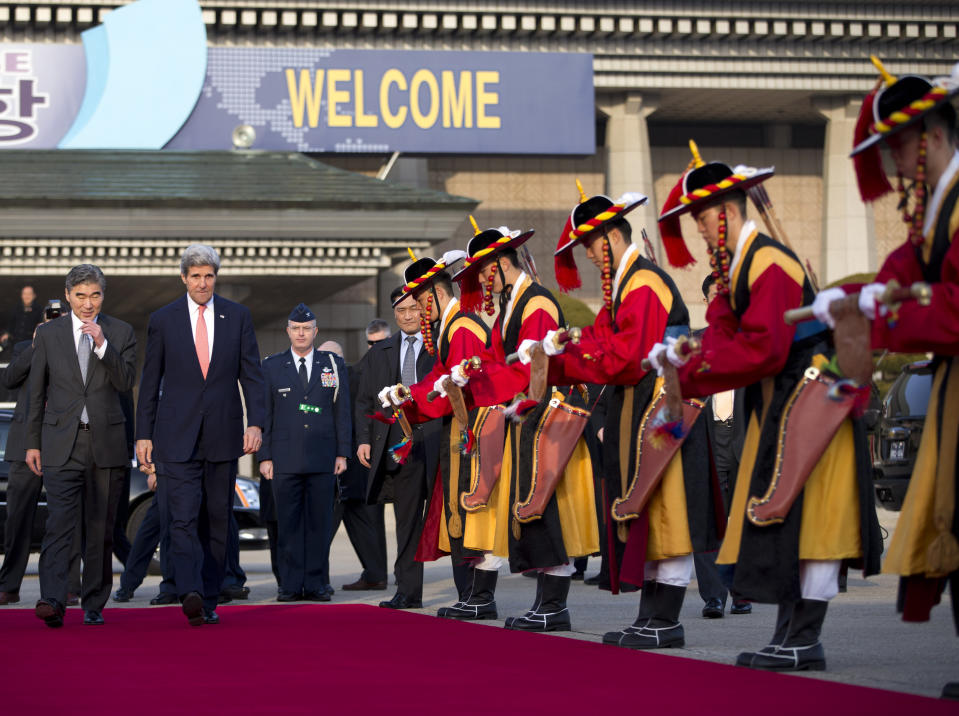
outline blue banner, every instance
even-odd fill
[[[493,154],[592,154],[596,147],[592,55],[571,53],[447,52],[261,48],[207,48],[201,12],[197,0],[140,0],[109,13],[104,23],[83,33],[83,45],[5,45],[0,51],[0,148],[57,148],[212,150],[231,149],[233,129],[247,124],[256,131],[251,149],[314,152]]]

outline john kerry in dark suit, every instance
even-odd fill
[[[187,247],[181,258],[181,277],[188,294],[154,312],[150,317],[145,360],[140,384],[136,425],[136,458],[149,471],[155,460],[165,466],[157,482],[161,511],[169,520],[171,555],[177,593],[190,625],[218,622],[215,610],[225,570],[225,557],[238,457],[257,451],[261,445],[261,426],[265,425],[264,388],[257,345],[250,310],[213,293],[221,259],[212,247],[197,244]],[[248,427],[243,429],[243,412],[238,381],[245,401]]]

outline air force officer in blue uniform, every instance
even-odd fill
[[[351,449],[352,428],[347,370],[343,360],[332,352],[316,350],[313,345],[317,332],[315,316],[302,302],[289,315],[287,327],[292,349],[268,357],[263,363],[266,388],[266,416],[262,447],[258,453],[261,475],[268,480],[272,479],[278,519],[278,564],[281,587],[277,601],[311,600],[328,602],[332,593],[329,576],[329,550],[334,502],[335,477],[346,470],[346,457]]]

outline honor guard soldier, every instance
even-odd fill
[[[258,454],[261,475],[272,482],[278,517],[278,568],[280,575],[277,601],[329,601],[333,592],[329,576],[329,551],[334,502],[335,477],[346,470],[346,457],[351,451],[352,429],[348,375],[343,359],[332,352],[314,349],[313,343],[317,333],[315,314],[302,302],[290,312],[286,328],[292,348],[266,358],[263,363],[266,392],[266,415],[262,446]]]
[[[504,438],[509,459],[503,459],[500,479],[490,488],[481,478],[464,500],[471,510],[491,512],[495,533],[476,533],[467,528],[466,544],[487,553],[474,572],[474,597],[459,611],[468,615],[482,593],[481,580],[495,584],[496,571],[507,553],[511,572],[537,571],[535,603],[523,616],[506,618],[506,628],[531,631],[569,630],[571,626],[567,600],[575,559],[599,551],[591,466],[588,450],[580,434],[574,434],[566,462],[554,454],[539,454],[538,445],[552,445],[547,412],[562,409],[557,415],[573,415],[584,424],[589,413],[560,403],[561,397],[549,390],[535,400],[546,400],[520,422],[511,422]],[[517,252],[534,232],[510,231],[506,226],[480,231],[473,220],[475,234],[468,244],[466,262],[453,279],[461,284],[461,300],[467,310],[478,309],[482,303],[488,316],[496,315],[489,349],[482,356],[482,370],[467,384],[474,403],[500,411],[520,393],[530,393],[531,371],[529,364],[518,361],[507,365],[507,356],[516,352],[522,344],[540,342],[547,333],[564,325],[561,308],[552,294],[535,280],[534,268],[527,258],[524,271]],[[480,465],[492,457],[486,454],[503,448],[502,437],[498,446],[486,440],[485,430],[479,441]],[[461,382],[463,370],[455,366],[454,382]],[[494,308],[494,295],[498,296],[498,314]],[[474,499],[479,492],[486,493],[482,499]]]
[[[640,361],[666,335],[688,335],[689,314],[676,286],[666,272],[641,255],[625,215],[648,200],[641,194],[626,194],[615,201],[603,195],[587,197],[580,186],[580,203],[574,207],[559,239],[555,255],[556,278],[561,290],[570,291],[581,285],[572,251],[582,243],[590,260],[601,272],[604,303],[591,327],[584,328],[579,344],[569,343],[557,352],[549,335],[543,344],[550,354],[550,381],[554,383],[587,382],[609,385],[603,452],[608,508],[632,492],[640,470],[640,431],[662,386],[655,373],[644,370]],[[603,642],[641,650],[685,646],[684,630],[679,617],[693,567],[693,553],[717,549],[716,504],[721,497],[712,481],[705,428],[697,419],[678,453],[667,463],[659,483],[639,514],[628,518],[613,514],[608,523],[609,539],[617,548],[609,554],[612,590],[618,594],[620,579],[642,588],[638,617],[630,627],[604,634]]]
[[[480,411],[472,409],[464,416],[457,416],[440,383],[453,367],[483,352],[489,342],[489,330],[478,316],[461,310],[460,302],[454,295],[448,267],[466,256],[461,250],[446,253],[439,261],[426,257],[414,260],[405,270],[403,291],[396,303],[411,295],[420,307],[422,329],[426,348],[435,358],[432,370],[412,386],[388,386],[379,394],[384,407],[395,406],[411,424],[443,417],[442,441],[439,458],[439,467],[427,508],[427,515],[417,554],[418,561],[430,561],[450,553],[458,599],[453,606],[441,608],[437,616],[448,616],[447,609],[457,609],[469,600],[473,585],[473,565],[484,555],[466,547],[463,539],[468,515],[460,503],[460,494],[469,490],[475,465],[469,454],[473,449],[469,444],[474,425],[480,418]],[[488,595],[484,609],[475,613],[474,618],[495,619],[497,615],[492,595],[495,588],[495,572],[493,582],[483,593]],[[390,448],[396,460],[403,460],[403,443]],[[430,400],[430,393],[438,389],[440,396]],[[471,516],[471,520],[484,520],[487,516]]]
[[[668,258],[675,267],[693,262],[680,233],[679,216],[689,211],[709,248],[719,295],[709,304],[700,352],[679,357],[670,341],[655,346],[649,361],[659,367],[667,360],[677,367],[683,395],[706,396],[745,385],[746,434],[725,537],[716,564],[735,566],[732,590],[750,601],[779,604],[775,631],[770,644],[757,652],[740,653],[736,664],[771,670],[824,670],[825,654],[819,638],[829,599],[836,595],[842,561],[860,561],[865,575],[876,573],[881,544],[871,490],[871,468],[862,421],[839,417],[833,427],[825,428],[830,401],[824,397],[807,412],[800,406],[801,391],[818,385],[832,351],[825,326],[817,322],[786,325],[783,313],[812,300],[812,285],[796,255],[781,243],[761,233],[746,214],[746,191],[774,175],[772,169],[732,168],[720,162],[703,163],[693,142],[693,160],[670,194],[659,219]],[[800,452],[814,453],[811,445],[819,439],[819,457],[810,457],[811,471],[796,475],[779,459],[784,452],[792,456],[796,440]],[[763,518],[756,502],[769,502],[776,491],[794,498],[776,517]],[[800,423],[805,411],[811,422]]]
[[[903,352],[933,352],[934,379],[919,450],[899,520],[888,548],[882,572],[902,575],[900,607],[905,621],[928,621],[931,608],[938,602],[945,582],[949,582],[956,625],[959,630],[959,523],[956,519],[956,496],[959,490],[956,449],[959,438],[959,243],[959,154],[957,148],[956,111],[950,101],[959,91],[959,64],[950,78],[931,79],[913,75],[893,77],[873,58],[882,80],[863,102],[852,153],[862,200],[870,202],[893,190],[883,170],[879,147],[886,144],[896,165],[903,218],[909,227],[907,240],[888,256],[872,285],[823,290],[813,306],[821,320],[832,321],[828,306],[847,292],[859,291],[858,307],[872,323],[872,348]],[[892,280],[904,287],[925,281],[932,291],[928,304],[910,299],[891,309],[876,301]],[[959,681],[947,684],[942,695],[959,699]],[[903,179],[913,182],[906,190]]]

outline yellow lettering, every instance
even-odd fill
[[[383,116],[385,124],[390,128],[396,129],[402,126],[406,119],[407,111],[406,106],[401,106],[395,114],[393,113],[389,103],[390,85],[395,84],[400,91],[407,91],[407,84],[405,76],[396,68],[385,71],[380,83],[380,114]]]
[[[422,129],[428,129],[434,125],[439,113],[439,86],[433,73],[425,69],[420,69],[413,75],[410,88],[410,111],[415,124]],[[430,96],[428,112],[424,114],[420,108],[419,90],[424,83],[428,87]]]
[[[315,84],[310,83],[310,69],[301,69],[299,75],[299,85],[297,85],[295,70],[290,68],[285,70],[291,106],[291,110],[294,126],[298,128],[303,126],[303,114],[305,108],[308,116],[308,126],[313,129],[319,125],[319,113],[323,88],[323,78],[324,70],[315,70]]]
[[[355,112],[355,126],[360,127],[374,127],[378,126],[378,119],[376,115],[364,114],[364,93],[363,70],[354,70],[354,76]]]
[[[499,100],[499,93],[486,91],[486,84],[498,84],[500,79],[499,72],[493,71],[478,71],[476,75],[477,117],[477,128],[501,128],[501,118],[497,116],[487,116],[487,105],[497,105]]]
[[[350,102],[350,90],[338,89],[337,84],[341,82],[348,82],[350,78],[350,71],[345,69],[330,69],[327,73],[327,87],[328,127],[352,127],[352,118],[348,115],[338,113],[337,108],[338,104]]]
[[[469,128],[473,126],[472,103],[472,73],[468,71],[460,71],[459,87],[457,87],[453,71],[442,71],[443,100],[443,126],[459,128],[465,127]]]

